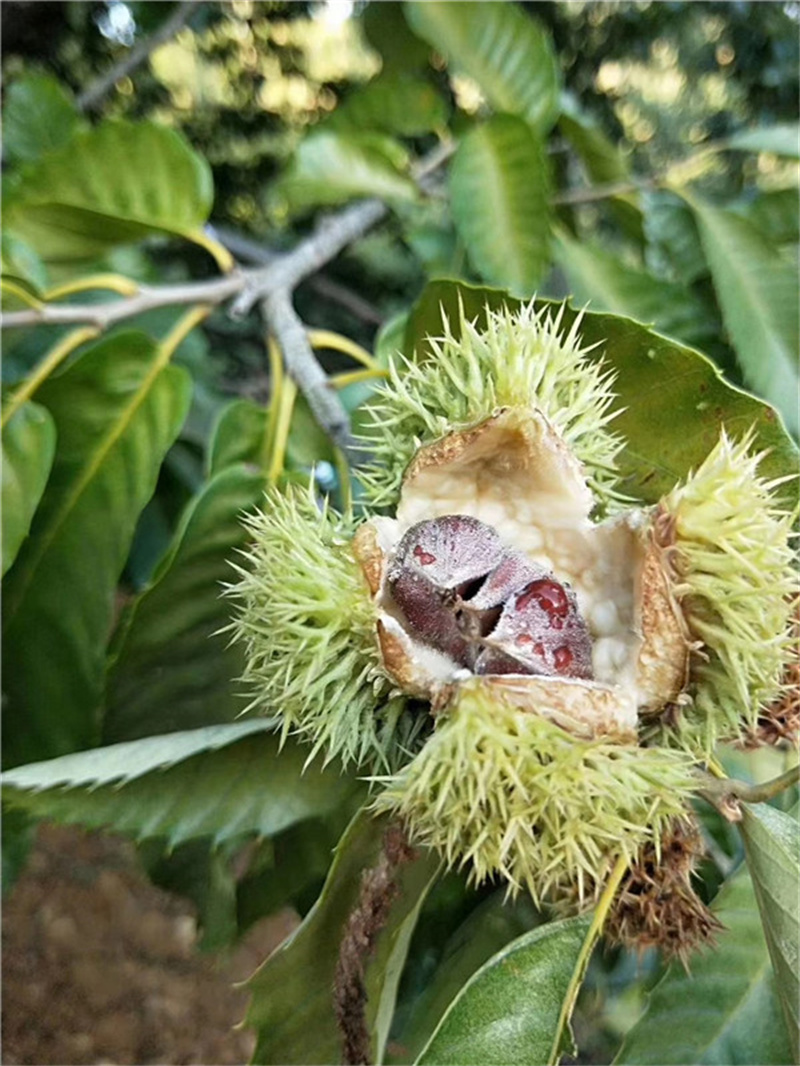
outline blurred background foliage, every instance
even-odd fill
[[[154,286],[218,276],[210,249],[225,244],[242,263],[260,263],[301,243],[324,213],[367,195],[387,201],[392,213],[298,285],[293,301],[307,328],[338,333],[370,351],[380,366],[401,344],[409,310],[433,277],[493,285],[520,296],[574,297],[575,304],[629,316],[709,355],[725,375],[777,407],[790,433],[797,434],[798,105],[800,4],[712,2],[441,4],[336,1],[287,3],[17,2],[2,3],[4,139],[4,309],[13,313],[66,284],[63,305],[107,301],[109,293],[80,291],[81,278],[102,272]],[[6,721],[6,763],[30,762],[97,745],[230,723],[243,705],[233,685],[239,652],[208,638],[227,618],[216,592],[243,537],[237,515],[259,499],[264,482],[265,406],[280,423],[276,373],[257,314],[234,319],[222,305],[175,337],[172,426],[149,459],[153,485],[139,484],[111,553],[113,608],[91,650],[95,702],[71,732],[45,699],[33,716],[43,731],[31,730],[12,680]],[[33,791],[21,805],[30,819],[50,815],[91,825],[113,823],[142,838],[142,856],[154,878],[195,898],[212,948],[228,943],[253,921],[288,901],[305,915],[322,887],[334,845],[364,794],[357,784],[323,803],[312,790],[289,821],[274,817],[293,788],[298,753],[290,750],[269,788],[242,798],[244,827],[226,823],[190,768],[204,758],[224,789],[235,789],[244,757],[272,765],[274,737],[225,733],[219,751],[176,747],[137,771],[135,803],[113,787],[113,766],[58,780],[73,790]],[[451,991],[504,943],[543,920],[524,906],[505,906],[494,885],[475,893],[452,874],[433,888],[411,942],[396,1012],[395,1037],[414,1043],[407,1024],[444,963]],[[642,1009],[647,990],[665,971],[657,958],[612,951],[592,964],[576,1024],[583,1061],[607,1061]],[[56,237],[24,213],[35,189],[73,180],[80,196],[102,198],[126,178],[154,191],[147,224],[134,235],[66,226]],[[342,495],[341,463],[304,401],[291,392],[280,477],[305,478],[316,467],[319,488]],[[62,324],[4,331],[3,386],[17,389],[69,332]],[[120,359],[160,358],[181,309],[161,306],[112,328]],[[63,428],[79,410],[81,374],[103,363],[86,339],[37,397]],[[742,859],[742,842],[719,817],[703,810],[711,853],[702,877],[708,899]],[[70,666],[33,646],[37,615],[6,637],[12,653],[24,647],[30,676],[52,673],[52,691],[71,692]],[[94,102],[85,90],[175,17],[176,31]],[[30,822],[15,811],[5,831],[9,884],[23,859]],[[734,754],[737,775],[757,779],[780,771],[784,753]],[[333,375],[353,365],[340,341],[315,343],[325,370]],[[95,579],[89,548],[65,594],[66,610]],[[162,796],[183,798],[170,814],[146,783],[157,768]],[[370,391],[362,381],[341,392],[351,413]],[[106,139],[92,162],[82,139],[93,124]],[[8,603],[24,602],[17,563],[9,571]],[[419,159],[454,156],[417,182]],[[83,535],[105,521],[99,510],[84,517]],[[37,470],[42,494],[55,444]],[[46,522],[52,477],[36,520]],[[130,326],[162,347],[131,341]],[[135,134],[111,120],[147,123]],[[71,454],[53,469],[68,480]]]

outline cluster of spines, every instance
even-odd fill
[[[486,310],[486,327],[482,330],[466,318],[462,307],[455,333],[443,314],[443,336],[427,339],[432,354],[422,362],[400,355],[390,363],[389,378],[368,407],[364,440],[373,460],[361,474],[371,503],[377,507],[392,506],[398,499],[403,473],[418,448],[455,430],[477,424],[504,407],[536,409],[545,416],[584,465],[588,484],[601,504],[616,500],[616,458],[623,442],[607,428],[619,412],[614,410],[613,374],[600,359],[589,357],[594,346],[584,347],[580,335],[581,315],[577,316],[569,330],[563,329],[564,304],[555,313],[548,306],[537,310],[533,301],[518,310]]]
[[[798,580],[792,540],[793,515],[779,507],[774,492],[783,479],[770,482],[757,474],[763,455],[752,452],[752,432],[736,443],[724,433],[700,468],[661,502],[671,527],[678,575],[673,591],[679,599],[691,635],[701,643],[693,659],[690,687],[691,700],[682,717],[675,738],[701,753],[709,753],[718,739],[738,739],[753,730],[763,709],[779,697],[792,652],[792,614],[798,597]]]
[[[704,849],[699,829],[693,817],[688,815],[672,821],[663,833],[659,851],[650,842],[644,845],[623,879],[604,928],[604,934],[609,943],[625,945],[640,952],[654,946],[660,949],[667,959],[678,958],[688,971],[688,959],[696,949],[713,945],[715,935],[724,927],[697,895],[692,886],[692,877]]]
[[[227,590],[238,606],[231,631],[244,644],[246,665],[242,679],[252,697],[248,709],[282,716],[284,736],[295,731],[313,742],[312,756],[323,751],[326,760],[336,756],[344,763],[391,765],[388,755],[394,731],[387,728],[379,709],[398,719],[397,700],[391,700],[391,685],[382,670],[376,641],[374,609],[364,579],[350,548],[353,525],[316,500],[313,487],[307,490],[295,485],[267,493],[264,509],[245,519],[251,540],[243,565],[235,567],[240,579]]]
[[[457,702],[417,756],[394,777],[380,779],[386,788],[375,800],[376,807],[401,817],[413,841],[435,847],[452,867],[465,867],[474,883],[495,875],[505,877],[514,892],[525,885],[536,902],[572,895],[584,905],[607,876],[619,854],[632,861],[644,841],[659,846],[661,831],[683,812],[695,783],[692,757],[680,751],[623,745],[610,739],[579,740],[540,715],[518,710],[478,681],[463,687]]]

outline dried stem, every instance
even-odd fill
[[[370,1036],[365,1014],[367,1001],[365,978],[366,967],[375,947],[377,938],[387,923],[392,903],[398,893],[397,879],[400,868],[414,858],[414,851],[410,846],[404,832],[397,824],[388,828],[384,836],[382,852],[377,864],[363,874],[358,901],[346,924],[337,963],[334,988],[334,1004],[338,1023],[343,1039],[343,1062],[347,1064],[368,1064],[370,1060]]]

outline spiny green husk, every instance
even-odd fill
[[[673,591],[679,599],[691,635],[703,643],[693,658],[689,695],[693,698],[681,717],[675,739],[701,754],[710,752],[718,739],[738,739],[756,727],[760,711],[779,696],[792,653],[792,615],[798,592],[796,564],[791,542],[793,515],[781,510],[774,495],[778,483],[759,478],[757,470],[763,455],[751,452],[752,434],[735,443],[723,432],[719,442],[699,469],[662,501],[662,513],[668,516],[678,576]]]
[[[477,681],[462,686],[458,700],[419,754],[394,777],[382,779],[386,787],[374,802],[377,809],[390,811],[402,818],[412,840],[435,847],[452,867],[468,867],[470,877],[476,884],[497,873],[507,879],[513,892],[525,885],[536,901],[573,896],[585,904],[604,881],[619,854],[631,861],[646,840],[658,847],[661,832],[672,818],[683,814],[695,781],[692,757],[680,751],[623,745],[606,739],[579,740],[541,716],[514,709],[487,685]]]
[[[326,760],[337,756],[344,762],[392,764],[391,751],[404,700],[390,700],[391,684],[381,669],[375,633],[376,619],[367,586],[351,551],[352,526],[324,505],[320,510],[311,491],[290,485],[285,491],[269,490],[263,510],[245,520],[253,542],[245,554],[248,566],[236,567],[240,580],[228,590],[239,608],[231,630],[245,644],[246,666],[242,679],[253,696],[249,708],[282,715],[285,734],[296,731],[313,741],[312,755],[323,750]]]
[[[455,333],[443,315],[443,335],[437,339],[428,338],[433,354],[422,363],[399,355],[389,366],[389,381],[377,390],[377,397],[368,406],[364,440],[373,460],[361,474],[370,503],[377,507],[391,506],[398,501],[403,473],[418,448],[455,430],[475,425],[505,407],[534,408],[544,414],[585,467],[587,482],[601,504],[615,499],[615,459],[623,444],[607,427],[619,411],[613,411],[612,374],[600,360],[588,358],[592,347],[582,346],[579,315],[568,332],[562,329],[563,304],[555,315],[548,307],[537,311],[532,303],[518,310],[487,310],[487,329],[481,331],[461,313]]]

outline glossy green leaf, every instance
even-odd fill
[[[705,307],[695,295],[680,284],[657,278],[645,270],[628,265],[618,256],[591,242],[574,240],[562,231],[557,238],[555,248],[556,259],[564,271],[576,303],[588,305],[594,311],[608,311],[633,318],[697,347],[714,341],[713,322],[709,323]]]
[[[183,369],[167,365],[168,355],[143,333],[123,332],[96,343],[63,372],[47,380],[37,392],[37,401],[49,410],[57,427],[58,445],[51,474],[28,536],[6,581],[4,604],[4,659],[14,667],[5,671],[4,753],[8,763],[28,762],[90,745],[98,740],[98,715],[105,669],[105,646],[114,616],[117,583],[125,563],[138,517],[153,492],[164,455],[180,429],[189,404],[191,381]]]
[[[288,742],[281,751],[275,721],[259,719],[240,723],[150,737],[22,766],[3,774],[3,799],[10,807],[45,818],[92,828],[106,827],[139,838],[165,838],[169,847],[196,837],[212,837],[217,844],[243,833],[269,837],[304,819],[329,812],[345,800],[354,783],[332,766],[322,770],[315,763],[303,772],[309,749]]]
[[[800,157],[800,126],[796,123],[784,123],[747,130],[743,130],[726,139],[725,144],[728,148],[739,150],[757,152],[767,152],[796,159]]]
[[[3,429],[2,440],[2,574],[4,575],[16,557],[20,547],[28,533],[32,519],[45,488],[52,464],[56,445],[56,432],[53,420],[46,408],[28,400],[14,414]]]
[[[242,463],[259,465],[262,457],[261,453],[267,413],[264,407],[247,399],[237,399],[232,401],[222,410],[212,431],[208,452],[208,467],[210,476],[216,474],[233,464]]]
[[[48,282],[47,270],[40,256],[25,241],[7,231],[0,234],[0,266],[3,278],[21,284],[31,295],[40,296],[42,291],[47,288]],[[9,299],[7,292],[2,292],[3,309],[7,307]],[[21,309],[26,305],[16,302],[13,309]]]
[[[651,994],[647,1010],[627,1036],[614,1063],[658,1066],[715,1064],[721,1066],[739,1063],[784,1064],[792,1061],[768,953],[760,923],[753,888],[747,871],[744,867],[721,890],[712,908],[724,925],[714,948],[692,956],[690,973],[674,962]]]
[[[375,130],[404,137],[420,136],[444,126],[448,117],[446,103],[440,92],[429,81],[406,74],[383,74],[367,85],[352,92],[333,113],[327,123],[329,130],[333,125],[342,132]]]
[[[789,429],[796,434],[800,428],[797,399],[800,376],[800,303],[796,270],[762,236],[750,222],[730,212],[687,197],[695,215],[720,307],[747,384],[780,411]]]
[[[412,32],[403,14],[404,5],[398,0],[383,0],[379,4],[367,4],[361,16],[365,35],[369,43],[381,55],[384,71],[406,73],[411,71],[424,69],[427,65],[429,50],[428,45]]]
[[[478,2],[462,5],[436,0],[405,4],[406,17],[412,29],[448,59],[455,69],[468,75],[476,81],[495,110],[520,116],[542,135],[549,130],[558,114],[559,79],[558,66],[549,35],[537,20],[513,3]]]
[[[341,938],[347,919],[358,901],[362,873],[377,863],[387,822],[364,809],[355,817],[339,843],[322,894],[294,936],[271,956],[248,982],[252,997],[245,1023],[256,1031],[257,1041],[253,1059],[254,1063],[309,1064],[333,1064],[341,1062],[342,1042],[334,1011],[333,988]],[[387,924],[380,936],[365,976],[372,1020],[380,1006],[384,1013],[393,997],[393,987],[407,944],[409,923],[438,868],[439,860],[429,853],[424,853],[402,868],[398,893]]]
[[[755,198],[732,208],[738,213],[749,219],[768,241],[779,246],[796,245],[800,240],[800,204],[795,188],[786,188],[762,191]]]
[[[241,515],[255,508],[263,496],[264,480],[260,471],[237,464],[218,472],[188,506],[166,556],[158,566],[148,588],[138,596],[120,624],[108,676],[103,736],[107,743],[231,720],[246,706],[234,680],[244,671],[241,647],[230,643],[229,636],[220,632],[230,619],[230,605],[222,598],[223,584],[235,578],[231,563],[247,538]]]
[[[597,123],[582,112],[567,94],[558,122],[559,128],[581,160],[591,183],[600,184],[629,181],[631,176],[628,160],[619,147],[610,140]],[[609,209],[625,233],[637,242],[643,239],[643,219],[637,192],[627,192],[609,198]]]
[[[115,245],[130,242],[152,233],[175,235],[204,243],[202,229],[211,209],[213,190],[210,168],[178,132],[160,124],[107,121],[75,137],[66,145],[24,168],[9,188],[5,224],[48,261],[94,258],[103,254]]]
[[[520,937],[497,953],[475,973],[452,1002],[417,1062],[431,1066],[457,1063],[466,1066],[473,1064],[525,1064],[537,1066],[549,1063],[563,1005],[590,922],[589,917],[578,917],[550,923]]]
[[[49,151],[63,147],[85,123],[81,119],[73,100],[59,81],[49,74],[27,74],[11,84],[6,91],[3,112],[3,151],[12,162],[27,162],[38,158]]]
[[[443,957],[429,983],[413,1003],[401,1026],[393,1036],[393,1043],[398,1049],[393,1059],[398,1062],[414,1061],[428,1041],[443,1015],[463,986],[483,964],[510,942],[530,930],[540,919],[529,899],[508,900],[504,891],[500,889],[478,905],[453,934],[445,947]]]
[[[292,211],[300,211],[317,206],[338,204],[359,197],[377,197],[389,201],[411,202],[417,198],[416,186],[404,169],[406,161],[403,151],[398,144],[381,135],[348,133],[319,130],[303,139],[287,171],[276,187]]]
[[[745,807],[742,827],[746,855],[777,982],[778,992],[790,1038],[793,1058],[796,1063],[800,1050],[800,916],[797,897],[800,880],[800,824],[797,807],[787,813],[763,804]]]
[[[471,130],[463,139],[453,160],[450,172],[452,210],[457,229],[478,272],[489,282],[505,286],[515,293],[532,295],[548,267],[550,233],[549,168],[542,141],[522,120],[511,115],[497,115]]]
[[[645,503],[654,503],[705,459],[718,440],[721,425],[736,438],[754,427],[756,447],[770,452],[760,465],[765,477],[778,478],[797,472],[798,451],[770,407],[723,381],[717,368],[705,356],[626,318],[586,311],[582,318],[581,333],[585,344],[598,344],[593,358],[604,358],[617,373],[615,387],[623,413],[615,420],[614,427],[628,443],[619,458],[622,490]],[[514,306],[519,302],[500,290],[443,280],[429,283],[412,310],[407,327],[404,351],[426,357],[425,335],[440,336],[442,309],[454,328],[459,319],[459,298],[463,303],[467,316],[481,322],[485,307]],[[794,506],[798,495],[797,479],[790,480],[780,489],[788,506]],[[563,328],[568,330],[579,312],[567,304],[563,314]]]
[[[644,226],[647,243],[645,253],[647,265],[654,273],[688,285],[708,275],[708,266],[697,229],[695,218],[685,201],[672,192],[658,189],[645,191],[642,195],[644,210]]]

